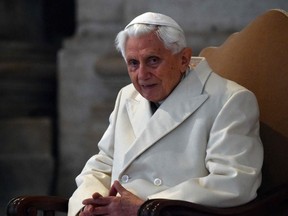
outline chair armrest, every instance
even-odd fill
[[[261,196],[254,200],[246,204],[239,206],[226,208],[210,207],[197,204],[185,201],[178,200],[162,199],[155,199],[147,200],[140,208],[138,212],[138,216],[191,216],[189,215],[198,216],[225,216],[253,216],[258,215],[265,216],[281,216],[288,215],[288,208],[287,204],[288,198],[288,184],[284,184],[273,190],[261,195]]]
[[[28,216],[37,215],[37,211],[42,211],[44,216],[45,215],[54,215],[56,211],[57,212],[67,212],[68,210],[68,199],[66,198],[54,196],[21,196],[14,198],[8,203],[7,210],[7,216]]]

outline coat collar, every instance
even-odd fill
[[[181,81],[181,82],[170,95],[161,105],[153,115],[150,110],[150,106],[149,102],[139,94],[137,95],[135,99],[131,99],[127,101],[126,106],[128,113],[136,138],[124,157],[124,169],[128,167],[130,163],[142,153],[164,136],[174,129],[179,125],[204,103],[209,96],[203,92],[204,86],[211,72],[211,70],[206,61],[203,59],[194,70],[190,71],[185,79]],[[175,104],[177,104],[177,108],[175,108]]]

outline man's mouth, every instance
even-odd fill
[[[156,86],[156,84],[143,84],[145,85],[141,85],[143,89],[150,89]]]

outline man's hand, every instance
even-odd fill
[[[144,201],[130,192],[125,189],[118,181],[115,181],[110,190],[108,197],[104,197],[97,193],[93,194],[92,198],[84,200],[83,203],[85,207],[82,213],[80,213],[80,216],[100,215],[119,216],[137,216],[137,212],[139,208],[143,203]],[[120,196],[115,196],[119,193]]]

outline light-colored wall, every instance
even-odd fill
[[[132,18],[146,11],[152,11],[166,14],[174,18],[183,28],[186,33],[188,43],[193,49],[196,56],[203,47],[220,45],[231,33],[239,31],[256,17],[269,9],[278,8],[288,10],[288,0],[263,0],[259,1],[247,0],[163,0],[77,0],[77,30],[74,36],[66,40],[59,54],[58,62],[59,80],[59,128],[59,138],[61,157],[59,175],[58,194],[69,197],[76,187],[74,180],[81,170],[89,157],[98,152],[97,144],[108,124],[108,117],[113,108],[114,99],[120,87],[129,82],[121,57],[114,51],[114,39],[118,31],[122,29]]]

